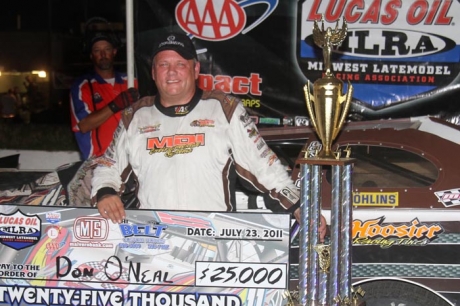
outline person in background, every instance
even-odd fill
[[[39,109],[41,104],[43,104],[43,102],[41,98],[41,93],[40,93],[38,85],[35,79],[35,76],[29,75],[27,75],[23,84],[26,90],[25,99],[26,97],[26,103],[29,110],[35,112]]]
[[[19,90],[18,86],[14,86],[13,88],[9,90],[9,94],[15,99],[16,103],[16,108],[19,110],[22,106],[23,103],[21,94]]]
[[[105,154],[106,163],[101,163],[95,168],[92,180],[92,199],[102,217],[109,219],[118,224],[125,218],[125,209],[119,193],[124,187],[126,169],[131,169],[139,180],[138,196],[141,209],[196,210],[207,211],[234,211],[234,195],[230,175],[235,172],[261,192],[267,193],[287,211],[292,213],[300,221],[299,192],[284,167],[275,154],[267,145],[239,99],[219,91],[203,91],[195,84],[201,70],[194,45],[188,37],[181,33],[169,33],[161,36],[154,46],[151,69],[153,78],[158,89],[158,95],[144,97],[130,107],[123,114],[113,140]],[[326,231],[326,220],[322,218],[320,231],[322,239]]]
[[[139,98],[136,79],[134,88],[128,88],[127,75],[115,70],[114,63],[117,52],[117,45],[113,36],[103,32],[96,32],[87,39],[86,49],[93,64],[93,71],[77,79],[72,86],[70,92],[71,125],[84,161],[68,187],[69,205],[76,206],[90,206],[89,195],[92,170],[97,162],[97,158],[102,156],[111,142],[115,130],[118,125],[123,110]]]
[[[138,99],[138,91],[134,88],[127,88],[127,78],[126,74],[115,70],[114,65],[117,49],[112,38],[104,33],[97,32],[88,41],[89,56],[93,64],[93,71],[77,79],[72,86],[70,91],[71,115],[71,119],[72,129],[75,134],[76,139],[83,158],[87,159],[93,156],[101,156],[105,151],[112,139],[113,134],[117,126],[121,116],[121,111]]]
[[[1,116],[4,120],[11,121],[16,117],[17,113],[17,106],[16,99],[13,92],[13,89],[9,88],[7,93],[0,96],[0,112]]]

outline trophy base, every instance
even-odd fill
[[[329,158],[313,157],[311,158],[301,158],[297,159],[296,163],[303,164],[325,165],[339,165],[339,166],[353,163],[357,160],[353,158],[337,158],[339,159],[333,158]]]
[[[295,301],[297,302],[291,303],[293,304],[288,304],[288,306],[326,306],[325,304],[320,304],[313,302],[308,303],[308,302],[304,305],[302,303]],[[343,306],[366,306],[366,302],[364,301],[358,301],[354,300],[351,304],[346,304],[348,305],[343,304]]]

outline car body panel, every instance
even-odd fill
[[[357,155],[353,176],[361,185],[353,187],[354,195],[398,195],[397,202],[353,206],[353,258],[352,275],[354,283],[369,282],[378,279],[400,279],[417,284],[441,295],[452,303],[460,303],[460,217],[460,206],[457,199],[460,192],[460,176],[457,158],[460,153],[460,129],[456,126],[432,117],[421,117],[404,119],[352,122],[346,124],[334,144],[334,149],[350,147],[352,159],[355,146],[379,148],[390,155],[376,155],[363,161],[362,155]],[[299,183],[300,163],[306,154],[313,153],[308,146],[317,147],[318,138],[311,127],[281,127],[277,128],[260,128],[259,132],[292,172],[292,177]],[[65,192],[60,183],[59,169],[17,188],[0,191],[0,204],[61,206],[65,204]],[[297,235],[299,227],[294,221],[292,230],[291,247],[289,254],[290,270],[290,292],[296,291],[299,283],[298,267],[299,253]],[[364,170],[371,169],[384,170],[392,176],[384,182],[394,182],[393,186],[378,186],[380,173],[376,173],[376,186],[365,185],[360,177],[367,174]],[[331,186],[328,181],[328,170],[324,168],[322,183],[322,213],[330,223],[330,198]],[[248,210],[249,197],[240,191],[237,195],[238,210]],[[403,162],[397,158],[384,163],[376,157],[394,157],[394,151],[384,151],[389,148],[398,152],[404,157],[410,159]],[[257,208],[264,208],[264,199],[256,194]],[[414,168],[405,168],[412,159],[417,159],[418,164],[409,164]],[[412,175],[401,178],[404,169]],[[430,169],[429,173],[424,173],[426,165]],[[407,185],[403,187],[397,186],[400,182]]]
[[[352,255],[353,257],[352,272],[353,282],[364,282],[379,279],[399,279],[412,282],[439,294],[452,303],[460,303],[460,259],[458,255],[460,251],[460,206],[457,200],[460,189],[460,178],[458,157],[460,153],[460,131],[459,127],[432,117],[418,117],[405,119],[352,122],[346,124],[334,143],[333,150],[342,149],[341,158],[346,158],[343,148],[351,148],[351,156],[356,158],[352,176],[354,181],[360,182],[359,177],[367,175],[363,169],[372,168],[369,164],[359,165],[363,160],[362,155],[353,156],[353,150],[356,145],[366,147],[399,150],[405,158],[418,159],[422,163],[415,165],[415,185],[398,186],[400,172],[409,177],[411,172],[409,161],[398,160],[398,165],[390,163],[384,165],[385,159],[372,162],[394,172],[393,186],[379,186],[353,185],[353,204],[360,194],[373,195],[398,194],[398,201],[392,205],[381,205],[381,203],[371,203],[367,205],[353,205]],[[276,129],[260,129],[261,135],[266,139],[268,144],[291,144],[300,139],[305,140],[305,145],[292,171],[292,176],[300,187],[301,164],[305,162],[305,157],[312,159],[319,140],[313,129],[306,127],[285,127]],[[321,191],[322,213],[330,224],[331,185],[328,180],[328,168],[323,166]],[[291,288],[295,288],[301,276],[297,274],[299,249],[298,242],[294,240],[291,251]],[[432,175],[428,177],[417,177],[425,170],[420,168],[421,164],[431,168]]]

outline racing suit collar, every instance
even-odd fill
[[[160,102],[160,94],[156,95],[155,100],[155,104],[158,110],[166,116],[175,117],[185,116],[186,115],[193,110],[200,100],[202,96],[203,92],[202,90],[197,87],[195,91],[195,93],[191,100],[186,104],[167,107],[164,107]]]

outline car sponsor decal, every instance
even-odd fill
[[[45,233],[48,238],[47,240],[45,236],[41,238],[43,239],[41,240],[46,239],[46,242],[44,242],[45,248],[47,250],[46,254],[52,255],[53,253],[57,251],[65,248],[67,243],[66,242],[62,240],[62,236],[66,236],[67,232],[62,227],[53,225],[53,226],[46,227],[44,231]]]
[[[248,134],[249,138],[255,137],[253,136],[258,136],[260,135],[258,131],[255,127],[253,127],[251,128],[246,130]],[[255,138],[254,143],[258,141],[258,138],[256,137],[256,140]]]
[[[18,209],[14,214],[0,214],[0,243],[16,250],[20,250],[35,245],[39,240],[41,236],[41,221],[38,215],[25,215]]]
[[[131,115],[134,111],[132,107],[133,106],[130,106],[126,108],[123,110],[125,116],[127,116]]]
[[[123,223],[119,225],[120,230],[124,238],[134,237],[141,236],[139,237],[159,238],[161,235],[168,227],[167,225],[157,224],[156,225],[153,221],[152,224],[135,224]]]
[[[205,145],[205,133],[197,133],[195,134],[182,134],[167,136],[162,137],[161,140],[159,137],[147,138],[147,144],[146,149],[150,151],[149,154],[162,153],[167,157],[172,157],[178,154],[185,154],[190,153],[197,147]]]
[[[244,125],[244,127],[246,127],[252,123],[253,123],[252,119],[251,118],[247,112],[243,113],[245,114],[240,115],[239,120],[240,118],[240,120]]]
[[[119,228],[121,233],[123,237],[123,242],[118,244],[118,247],[122,249],[127,249],[126,252],[130,252],[129,249],[137,250],[145,248],[150,249],[154,249],[169,250],[170,246],[165,239],[160,238],[161,236],[168,227],[167,225],[158,223],[153,220],[147,224],[143,224],[131,223],[126,222],[119,224]]]
[[[215,121],[210,119],[197,119],[199,120],[195,120],[190,123],[190,126],[195,127],[214,127],[215,125]]]
[[[273,154],[273,151],[268,147],[263,151],[261,152],[260,157],[262,158],[266,158],[268,156]]]
[[[160,129],[160,125],[162,124],[157,124],[157,125],[141,127],[138,128],[139,134],[142,134],[152,132],[161,130]]]
[[[265,142],[261,137],[260,140],[256,145],[257,149],[260,150],[265,147],[266,147],[266,143]]]
[[[103,101],[103,99],[100,93],[96,92],[93,95],[92,99],[94,102],[95,103],[99,103]]]
[[[270,167],[271,166],[278,160],[278,158],[276,154],[272,154],[273,155],[270,155],[268,163]]]
[[[281,124],[290,126],[294,125],[294,118],[289,117],[285,117],[281,120],[284,120],[282,121],[283,123]]]
[[[309,118],[305,116],[295,116],[294,120],[295,122],[295,126],[309,126],[310,124]]]
[[[188,113],[189,113],[189,107],[188,105],[186,106],[176,106],[174,109],[176,115],[184,115]]]
[[[460,205],[460,189],[452,189],[448,190],[438,191],[434,193],[438,198],[441,203],[446,207],[451,207]]]
[[[50,226],[45,229],[45,231],[47,236],[51,239],[55,239],[59,237],[60,229],[60,227],[56,226]]]
[[[52,224],[55,224],[61,221],[61,213],[57,212],[47,212],[45,215],[45,217],[46,221]]]
[[[285,188],[284,188],[279,192],[283,195],[292,203],[294,204],[298,202],[300,199],[300,198],[297,192],[294,191],[287,187]]]
[[[260,117],[259,122],[261,124],[276,125],[280,125],[281,123],[281,119],[277,118]]]
[[[109,232],[109,226],[108,222],[105,218],[94,216],[86,216],[82,217],[79,217],[74,220],[73,232],[74,238],[77,240],[70,243],[70,247],[83,247],[106,248],[112,248],[114,244],[110,243],[104,243],[107,239]]]
[[[250,116],[251,120],[255,123],[253,124],[258,124],[259,122],[259,117],[257,116]]]
[[[235,103],[239,102],[238,101],[236,97],[229,95],[227,95],[225,96],[223,101],[231,106]]]
[[[384,223],[385,217],[383,216],[378,218],[364,221],[357,219],[353,221],[352,235],[353,245],[378,245],[382,248],[387,248],[395,245],[414,246],[423,246],[428,244],[440,236],[438,235],[444,232],[444,228],[438,223],[429,224],[420,222],[417,217],[407,223]]]
[[[353,192],[353,206],[382,207],[389,206],[391,207],[399,205],[399,192]]]

